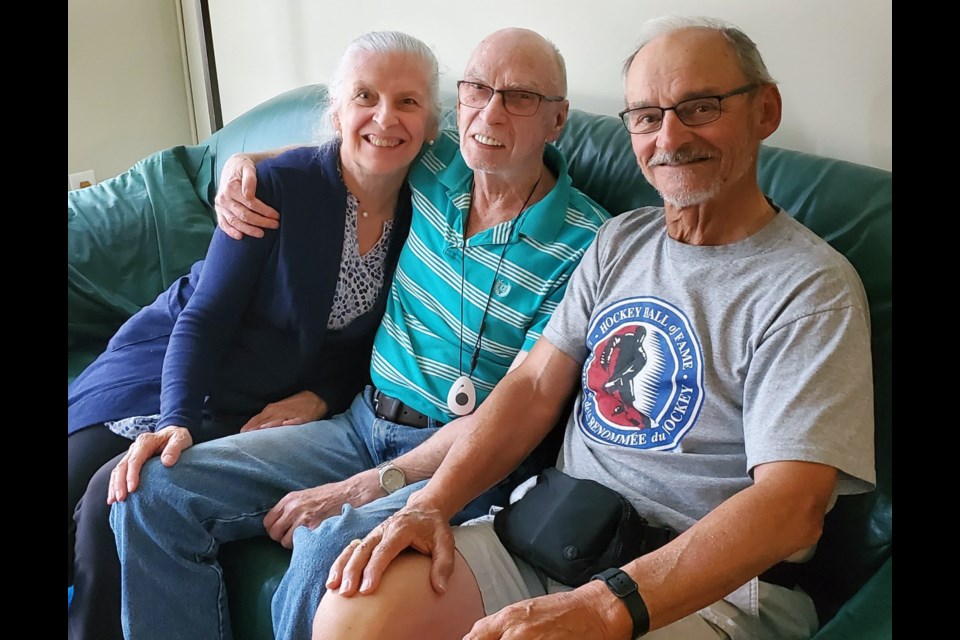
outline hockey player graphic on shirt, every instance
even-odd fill
[[[650,419],[636,409],[637,397],[635,386],[636,379],[647,362],[647,356],[642,345],[647,332],[643,326],[636,325],[626,330],[619,332],[608,341],[600,355],[599,363],[609,376],[608,380],[603,384],[603,389],[618,400],[612,411],[612,415],[624,418],[628,423],[640,428],[650,427]]]

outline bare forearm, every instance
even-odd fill
[[[448,423],[428,439],[412,450],[394,459],[392,463],[403,471],[407,484],[431,478],[438,469],[457,438],[465,431],[469,430],[473,416],[468,416]],[[361,506],[386,495],[379,482],[379,474],[375,468],[357,474],[351,478],[350,485],[355,488],[352,494],[352,500],[348,500],[353,507]]]
[[[255,164],[259,164],[261,161],[275,157],[289,150],[299,148],[307,145],[289,145],[278,149],[267,150],[256,152],[243,152],[243,155],[247,156]]]
[[[427,440],[412,450],[394,459],[392,463],[403,471],[407,484],[431,478],[441,464],[459,435],[470,428],[469,424],[473,416],[468,416],[447,424]],[[347,481],[351,498],[346,501],[355,507],[360,506],[387,495],[380,486],[378,469],[371,469],[357,474]]]
[[[472,499],[503,478],[521,462],[550,431],[559,419],[574,384],[557,384],[546,377],[527,374],[522,368],[508,374],[496,387],[493,392],[470,419],[469,426],[459,434],[430,483],[414,498],[418,501],[423,500],[451,517]]]
[[[460,418],[445,425],[431,437],[411,451],[396,458],[393,463],[402,469],[408,483],[431,478],[439,467],[459,435],[470,428],[471,415],[464,418]]]
[[[824,515],[835,483],[836,473],[832,468],[811,463],[789,462],[781,470],[782,475],[770,482],[758,483],[730,498],[669,544],[659,550],[636,559],[623,567],[635,580],[650,612],[651,628],[660,628],[719,600],[781,560],[816,543],[820,535]]]

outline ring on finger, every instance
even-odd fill
[[[355,548],[361,545],[362,544],[362,540],[358,538],[353,540],[348,544],[348,548]]]

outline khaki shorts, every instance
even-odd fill
[[[652,640],[683,640],[727,638],[734,640],[744,640],[756,638],[807,639],[813,636],[818,626],[814,605],[808,595],[799,589],[791,590],[754,579],[724,598],[690,616],[643,636]],[[493,515],[488,515],[467,522],[454,530],[457,548],[472,570],[481,593],[486,614],[490,615],[513,603],[551,593],[572,590],[567,586],[556,582],[505,549],[493,529]],[[759,612],[763,608],[762,620]]]

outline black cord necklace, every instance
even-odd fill
[[[463,307],[465,280],[465,261],[467,250],[467,229],[469,221],[469,210],[463,226],[461,262],[459,363],[458,367],[459,377],[455,380],[448,393],[448,408],[456,415],[466,415],[472,412],[476,405],[476,389],[471,379],[478,361],[486,318],[509,240],[513,233],[517,220],[526,208],[542,179],[543,171],[542,166],[540,175],[516,215],[512,218],[508,235],[500,254],[481,318],[476,341],[470,361],[469,373],[464,376],[462,367],[464,314]],[[473,205],[473,198],[471,193],[471,208]]]

